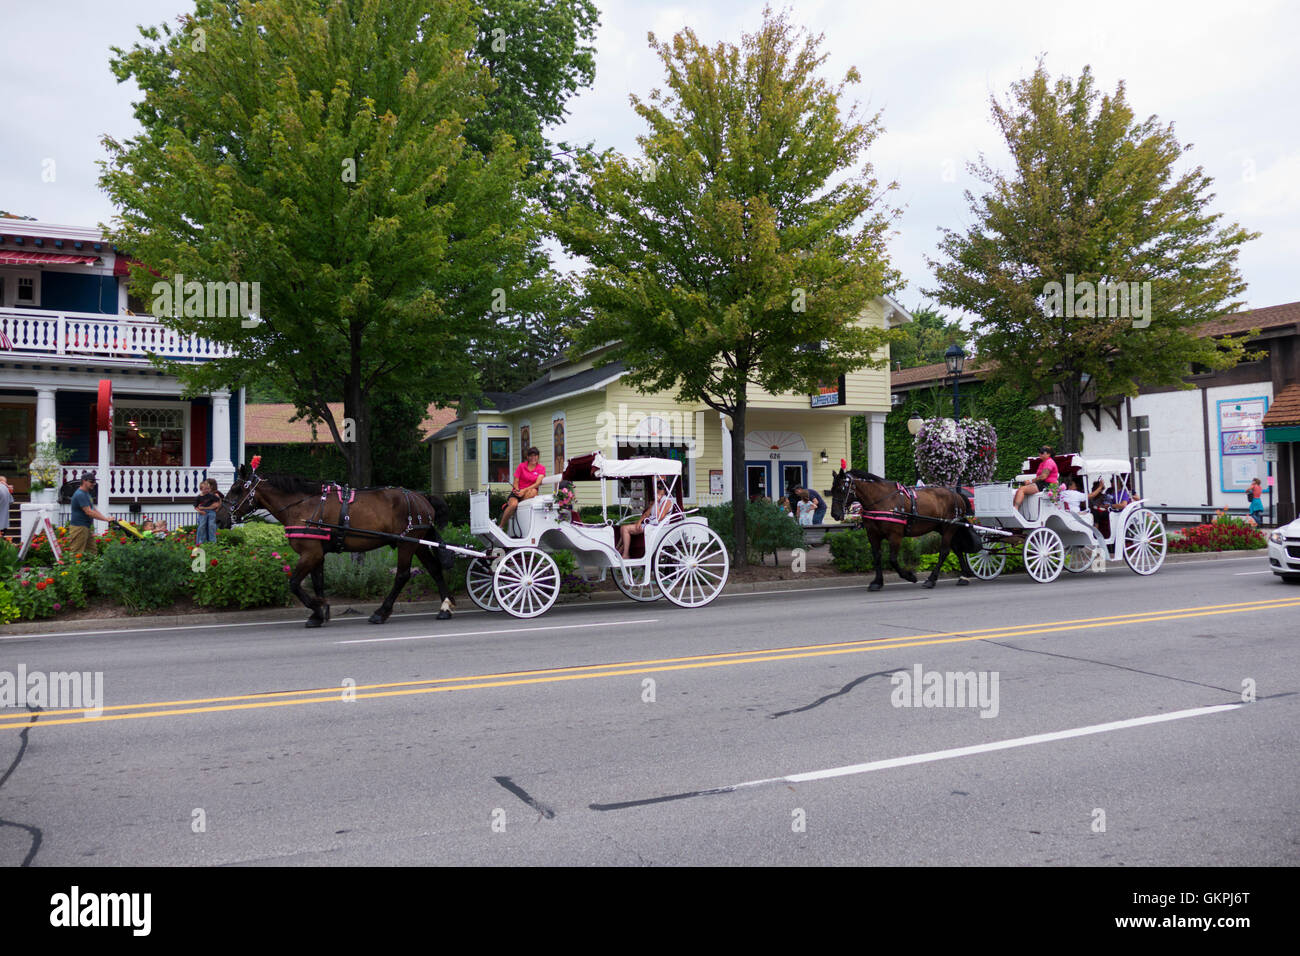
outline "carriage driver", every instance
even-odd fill
[[[500,526],[504,531],[510,518],[515,512],[520,502],[537,496],[542,480],[546,474],[546,468],[539,463],[540,453],[537,447],[529,447],[525,454],[525,459],[515,470],[512,489],[500,518]]]
[[[672,513],[674,500],[668,496],[660,475],[654,478],[655,494],[655,502],[644,510],[640,521],[634,524],[623,525],[621,529],[621,557],[628,560],[632,534],[643,532],[646,526],[658,524],[666,520]]]
[[[1026,496],[1045,490],[1050,484],[1059,482],[1059,470],[1052,457],[1052,450],[1050,446],[1045,445],[1040,448],[1039,463],[1036,474],[1035,479],[1024,483],[1015,493],[1013,506],[1018,508]]]

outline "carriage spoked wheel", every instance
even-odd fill
[[[675,605],[691,608],[707,605],[720,594],[727,580],[729,568],[728,553],[720,537],[706,526],[698,524],[686,524],[673,527],[664,534],[655,550],[653,564],[655,581],[662,593]]]
[[[1040,527],[1030,532],[1025,539],[1023,552],[1026,570],[1035,581],[1045,583],[1055,580],[1062,572],[1066,564],[1065,548],[1058,534],[1050,528]]]
[[[1167,535],[1162,520],[1154,513],[1145,509],[1140,509],[1131,515],[1125,525],[1123,535],[1123,555],[1126,562],[1134,572],[1143,575],[1155,573],[1162,565],[1167,552]]]
[[[493,588],[494,570],[490,559],[474,557],[470,562],[466,572],[466,586],[470,599],[476,606],[485,611],[494,612],[502,610],[501,604],[496,599]]]
[[[980,580],[992,580],[1000,574],[1006,564],[1006,558],[1001,548],[997,550],[991,550],[987,543],[980,551],[967,556],[972,573]]]
[[[622,568],[615,567],[610,570],[614,581],[619,590],[626,596],[638,602],[648,603],[658,600],[664,596],[657,584],[652,569],[646,568],[647,583],[640,585],[630,585],[625,582]],[[637,577],[637,570],[632,570],[633,578]]]
[[[560,575],[556,564],[549,554],[537,548],[526,547],[510,551],[501,558],[493,576],[493,593],[496,600],[507,613],[518,618],[530,618],[542,614],[554,604],[560,591]]]
[[[1066,557],[1065,570],[1076,574],[1086,572],[1091,566],[1094,559],[1094,550],[1092,546],[1086,545],[1073,545],[1066,549]]]

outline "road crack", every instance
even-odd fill
[[[1242,690],[1221,687],[1190,679],[1144,670],[1110,662],[1023,647],[1019,647],[993,640],[986,640],[987,643],[1022,652],[1042,655],[1114,668],[1146,676],[1151,676],[1224,692],[1239,698]]]
[[[19,736],[21,744],[15,757],[8,768],[0,778],[0,789],[8,781],[21,762],[26,752],[28,745],[28,736],[30,728],[38,719],[42,708],[29,706],[28,710],[32,712],[32,717],[29,725],[22,730]],[[32,839],[30,849],[20,865],[24,867],[30,866],[34,860],[42,843],[43,835],[40,828],[0,818],[0,826],[9,826],[26,831]]]
[[[859,677],[845,685],[838,691],[826,695],[809,704],[799,708],[783,711],[768,715],[770,719],[775,719],[783,716],[805,712],[815,708],[837,697],[845,695],[855,688],[873,677],[886,676],[901,672],[902,668],[893,668],[888,670],[871,673]]]

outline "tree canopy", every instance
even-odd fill
[[[972,334],[955,319],[950,319],[932,307],[924,306],[910,311],[914,320],[899,327],[896,338],[890,345],[890,360],[902,369],[943,362],[948,348],[954,344],[962,346],[969,358],[972,353]]]
[[[159,278],[254,285],[258,315],[252,320],[208,307],[167,309],[166,324],[230,347],[232,357],[171,367],[192,391],[262,381],[324,424],[349,462],[352,482],[370,483],[371,402],[378,396],[402,396],[421,409],[431,401],[450,403],[479,390],[475,357],[517,342],[514,316],[543,315],[558,287],[541,244],[542,207],[528,170],[540,167],[538,131],[529,125],[562,114],[564,98],[590,78],[590,51],[579,42],[595,28],[586,0],[499,0],[497,28],[468,0],[270,0],[255,4],[197,0],[194,14],[173,27],[140,28],[145,42],[118,54],[112,66],[119,79],[135,78],[145,95],[135,108],[145,131],[123,144],[106,137],[109,158],[100,181],[120,210],[108,233],[143,265],[133,270],[133,292],[156,304]],[[548,85],[529,116],[513,110],[525,72],[498,84],[475,53],[494,28],[503,30],[497,69],[510,74],[511,56],[546,67]],[[530,8],[544,11],[549,22],[567,11],[576,17],[568,45],[539,49],[524,30]],[[346,423],[333,420],[327,402],[342,399]]]
[[[1245,284],[1235,267],[1239,245],[1256,236],[1236,224],[1219,226],[1220,215],[1209,211],[1211,181],[1198,166],[1179,175],[1174,168],[1187,149],[1154,117],[1136,122],[1121,81],[1113,95],[1101,96],[1087,67],[1077,81],[1065,77],[1052,84],[1041,62],[1032,76],[1014,84],[1007,104],[992,98],[992,114],[1011,155],[1012,171],[998,172],[983,157],[970,171],[990,188],[978,198],[966,193],[973,219],[965,234],[945,229],[932,295],[943,305],[973,313],[979,352],[997,377],[1029,396],[1051,396],[1055,385],[1063,410],[1064,450],[1080,449],[1081,407],[1085,389],[1101,397],[1137,394],[1138,385],[1178,385],[1194,363],[1211,368],[1229,367],[1242,357],[1241,339],[1215,340],[1195,335],[1196,326],[1239,307]]]
[[[755,387],[771,393],[814,392],[819,383],[871,364],[890,334],[857,322],[867,305],[898,281],[885,259],[884,236],[892,215],[863,155],[879,131],[878,117],[859,118],[854,108],[841,112],[845,87],[860,80],[855,69],[834,87],[816,75],[826,58],[819,50],[821,38],[809,36],[769,9],[758,32],[744,35],[740,46],[723,43],[708,48],[689,28],[665,43],[649,38],[665,69],[667,88],[632,103],[650,130],[638,140],[643,156],[585,160],[593,201],[571,207],[557,228],[564,243],[593,266],[583,279],[590,320],[577,334],[578,349],[617,342],[607,359],[625,362],[630,383],[647,391],[670,390],[684,403],[702,403],[733,418],[733,496],[737,542],[744,542],[744,439],[748,396]]]

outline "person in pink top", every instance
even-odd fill
[[[1040,448],[1039,463],[1036,474],[1035,479],[1027,482],[1016,490],[1013,505],[1018,508],[1026,496],[1034,494],[1047,489],[1048,485],[1059,482],[1059,470],[1052,456],[1052,449],[1045,445]]]
[[[500,528],[506,529],[508,520],[517,509],[520,502],[536,496],[543,478],[546,474],[546,468],[539,463],[540,453],[536,447],[530,447],[525,454],[525,460],[515,469],[512,490],[500,518]]]

